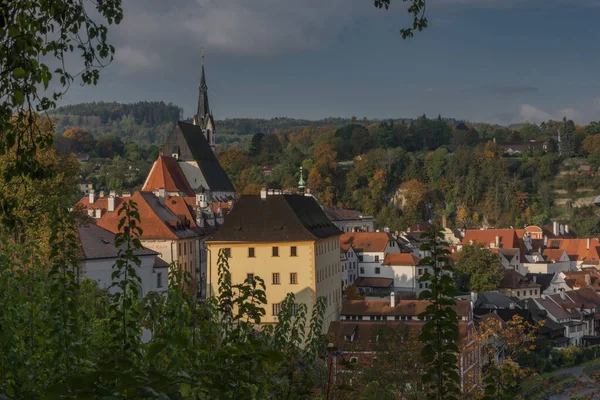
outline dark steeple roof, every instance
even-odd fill
[[[241,197],[217,233],[211,237],[208,241],[261,242],[310,241],[341,235],[340,230],[330,221],[316,201],[312,196],[291,195],[269,195],[263,199],[258,195],[246,195]]]
[[[201,78],[199,88],[199,96],[197,112],[196,118],[200,126],[203,128],[206,126],[206,123],[211,116],[210,115],[209,105],[208,98],[206,81],[204,67],[202,63],[202,67]]]
[[[212,150],[200,126],[179,121],[176,125],[164,144],[164,148],[171,148],[174,146],[179,146],[179,161],[196,161],[206,181],[206,184],[211,191],[217,191],[234,192],[235,190],[226,173],[220,165],[216,156]],[[191,187],[198,187],[202,182],[190,182]]]

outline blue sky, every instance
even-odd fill
[[[412,117],[422,114],[504,124],[526,121],[535,122],[567,116],[582,124],[600,118],[600,0],[428,0],[429,29],[408,40],[401,40],[398,30],[411,22],[401,0],[392,0],[392,7],[387,11],[375,9],[371,0],[125,0],[125,17],[120,26],[112,29],[110,38],[117,50],[115,61],[105,70],[97,87],[73,87],[62,102],[163,100],[183,106],[185,117],[191,116],[196,103],[200,64],[200,48],[205,47],[205,62],[211,107],[216,118],[283,116],[314,119],[332,116],[382,118]]]

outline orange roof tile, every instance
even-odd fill
[[[351,245],[355,250],[365,252],[383,252],[390,240],[394,239],[388,232],[349,232],[341,235],[340,240],[341,246]]]
[[[93,204],[89,204],[89,196],[86,196],[79,200],[78,204],[80,204],[86,212],[90,209],[94,209],[101,208],[101,215],[103,215],[107,212],[108,208],[108,197],[104,197],[96,198]],[[123,199],[119,197],[115,197],[115,211],[123,201]]]
[[[592,288],[596,290],[600,290],[600,274],[590,271],[591,272],[583,271],[571,271],[567,272],[563,272],[565,276],[565,281],[568,286],[573,289],[578,288],[584,288],[588,287]]]
[[[553,262],[559,261],[565,252],[565,250],[559,249],[554,249],[550,248],[550,249],[547,248],[542,251],[542,255],[546,261],[555,261]]]
[[[471,242],[483,244],[487,247],[492,243],[496,243],[496,237],[499,237],[500,241],[500,248],[519,248],[518,238],[515,229],[489,229],[487,230],[467,230],[462,241],[463,244],[467,244]]]
[[[390,253],[385,256],[384,265],[403,265],[414,266],[418,265],[421,260],[420,258],[415,256],[411,253]]]
[[[154,164],[149,174],[142,191],[154,191],[163,188],[168,192],[176,192],[183,193],[188,196],[194,196],[194,192],[187,180],[178,162],[174,157],[160,156]]]
[[[566,251],[570,258],[577,261],[587,261],[600,260],[598,249],[600,246],[600,241],[596,238],[590,239],[584,238],[570,239],[562,239],[564,238],[556,239],[553,238],[548,240],[548,248],[559,249]],[[588,239],[589,241],[589,248],[588,245]]]

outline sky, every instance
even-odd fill
[[[319,119],[328,117],[389,118],[415,117],[423,114],[506,125],[521,122],[539,122],[565,116],[582,125],[600,117],[600,0],[427,0],[428,28],[408,40],[402,40],[399,30],[412,22],[403,1],[391,0],[390,10],[377,10],[369,0],[124,0],[124,18],[120,25],[109,28],[109,40],[116,48],[115,61],[102,71],[99,83],[96,87],[73,85],[60,104],[96,101],[166,101],[183,107],[185,118],[192,117],[197,102],[202,46],[211,109],[216,119],[243,117],[263,118],[284,117]]]

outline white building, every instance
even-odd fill
[[[119,248],[115,247],[115,234],[96,225],[91,224],[87,226],[76,226],[81,250],[81,270],[85,277],[97,281],[100,288],[108,288],[113,284],[112,275],[114,266],[119,257]],[[144,296],[151,291],[161,292],[166,290],[168,285],[168,264],[158,257],[158,252],[145,248],[135,250],[134,254],[140,259],[140,266],[137,271],[141,281],[141,291],[140,296]],[[116,292],[118,288],[110,288],[110,292]]]
[[[389,253],[385,258],[381,277],[394,278],[394,292],[409,292],[418,293],[428,287],[428,283],[419,283],[418,280],[426,271],[429,267],[417,265],[422,260],[411,253]]]
[[[358,211],[352,209],[332,208],[323,208],[323,210],[329,219],[343,232],[374,232],[374,217],[364,215]]]
[[[346,245],[344,246],[340,246],[341,265],[342,273],[342,288],[345,289],[348,285],[353,285],[356,280],[358,276],[358,257],[356,253],[351,245]]]

